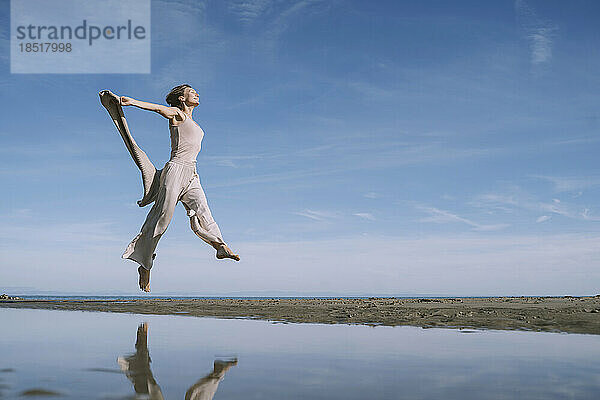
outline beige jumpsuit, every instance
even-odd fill
[[[155,250],[159,240],[166,230],[172,218],[176,204],[181,200],[190,218],[191,228],[200,238],[208,243],[215,242],[219,244],[224,244],[220,230],[212,216],[196,170],[196,158],[201,148],[201,142],[205,132],[190,118],[186,116],[185,120],[176,126],[170,125],[171,143],[171,156],[160,174],[159,186],[157,196],[153,206],[148,214],[139,234],[130,243],[121,258],[135,261],[148,271],[152,268]]]

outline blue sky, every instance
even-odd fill
[[[134,204],[141,194],[140,176],[96,94],[101,88],[147,101],[162,102],[171,87],[186,81],[199,91],[202,103],[193,114],[206,133],[198,160],[198,171],[214,216],[229,244],[243,257],[240,263],[214,260],[214,252],[191,233],[183,207],[178,206],[172,224],[161,240],[151,282],[153,293],[191,294],[264,293],[496,295],[593,294],[600,293],[600,170],[598,161],[600,117],[600,30],[597,23],[600,7],[595,1],[451,1],[388,2],[332,1],[152,1],[152,74],[10,75],[8,3],[1,6],[0,100],[3,125],[0,131],[0,178],[4,189],[0,209],[0,292],[137,293],[135,264],[120,259],[123,249],[139,230],[147,212]],[[134,137],[160,169],[170,154],[167,122],[152,113],[127,107],[125,112]]]

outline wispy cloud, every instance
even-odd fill
[[[356,138],[349,143],[324,144],[312,148],[289,151],[281,151],[268,155],[261,156],[263,168],[273,171],[265,174],[255,174],[211,185],[211,187],[227,187],[258,183],[262,183],[300,179],[317,176],[323,176],[359,170],[396,168],[402,166],[408,165],[429,164],[438,165],[500,153],[502,150],[491,148],[452,148],[442,142],[412,143],[400,141],[375,141],[371,138]],[[297,165],[308,166],[320,164],[321,168],[289,168],[293,160]],[[223,156],[222,159],[235,159],[235,157]]]
[[[552,58],[552,52],[553,42],[557,29],[555,25],[551,22],[542,20],[537,14],[534,9],[523,0],[516,0],[515,7],[517,15],[517,19],[522,28],[529,43],[532,64],[537,65],[549,62]]]
[[[339,215],[336,213],[326,211],[322,211],[306,209],[299,212],[294,212],[294,214],[302,216],[313,220],[320,221],[324,221],[333,219],[338,217]]]
[[[321,0],[300,0],[302,1],[292,2],[290,6],[280,12],[277,17],[273,20],[271,28],[271,34],[280,34],[287,29],[296,16],[306,13],[306,11],[309,7],[321,4],[328,3]]]
[[[363,219],[374,221],[375,219],[375,217],[370,213],[354,213],[353,215]]]
[[[583,136],[581,137],[572,137],[560,139],[556,139],[548,143],[551,145],[559,146],[572,145],[588,145],[594,143],[600,142],[600,137],[596,136]]]
[[[237,168],[238,166],[233,160],[229,159],[223,159],[216,161],[216,163],[214,163],[218,166],[227,167]]]
[[[293,212],[293,214],[305,217],[315,221],[320,221],[322,222],[327,221],[338,220],[345,216],[349,216],[348,214],[344,214],[339,212],[336,212],[317,210],[306,209],[301,211]],[[374,221],[375,217],[371,213],[365,212],[357,212],[350,215],[364,219]]]
[[[543,63],[549,61],[552,57],[552,36],[555,28],[543,28],[536,28],[529,36],[531,43],[532,53],[531,57],[532,63],[537,64]]]
[[[470,204],[477,207],[488,209],[510,212],[517,210],[525,210],[537,213],[541,213],[545,216],[548,214],[553,214],[576,220],[595,221],[600,221],[600,216],[593,216],[588,208],[584,208],[564,202],[558,199],[554,199],[543,201],[526,192],[515,186],[509,193],[489,193],[477,196]],[[543,218],[541,222],[545,221],[550,218]]]
[[[153,0],[157,3],[154,8],[161,10],[161,23],[153,25],[153,58],[160,58],[166,62],[160,63],[158,67],[153,66],[153,74],[140,78],[151,87],[164,93],[175,85],[185,82],[190,83],[202,90],[214,80],[223,59],[229,56],[231,52],[231,36],[214,24],[208,23],[207,4],[201,1],[184,2],[180,1]],[[173,56],[172,38],[177,38],[177,55]],[[193,83],[189,80],[193,76]]]
[[[482,224],[460,216],[457,214],[453,213],[433,207],[418,205],[417,209],[428,214],[430,216],[420,219],[420,222],[426,222],[442,224],[451,223],[462,223],[470,226],[477,231],[492,231],[506,228],[511,225],[505,223],[497,224]]]
[[[600,177],[578,177],[570,176],[572,177],[560,176],[536,175],[531,175],[531,177],[543,180],[552,183],[556,192],[562,192],[577,191],[595,186],[600,186]]]
[[[397,91],[387,88],[383,88],[375,85],[366,81],[358,81],[348,82],[344,81],[343,86],[351,89],[355,91],[359,94],[364,98],[369,100],[388,101],[393,98],[397,95]]]
[[[78,249],[82,251],[100,246],[115,244],[122,244],[122,239],[115,233],[116,221],[98,221],[68,222],[47,220],[27,209],[18,209],[0,216],[0,238],[3,243],[3,247],[9,247],[16,243],[22,248],[26,247],[40,251],[52,247],[58,247],[67,250]]]
[[[374,199],[380,198],[381,196],[381,195],[375,192],[368,192],[363,195],[365,198]]]
[[[547,221],[551,219],[551,217],[547,215],[542,215],[544,216],[541,216],[536,219],[536,223],[541,223]]]
[[[321,4],[325,7],[330,6],[331,2],[320,0],[303,0],[299,1],[286,3],[273,3],[275,9],[269,14],[273,16],[267,19],[261,26],[261,30],[256,32],[257,37],[255,43],[262,49],[263,55],[268,61],[275,62],[278,60],[275,56],[277,53],[281,42],[281,38],[289,28],[299,21],[301,17],[305,19],[310,16],[321,12]],[[259,11],[259,7],[255,7],[247,12],[248,18],[255,11]]]
[[[261,16],[262,16],[271,4],[272,2],[269,0],[234,0],[229,3],[227,7],[229,11],[237,17],[239,21],[245,24],[251,24]]]

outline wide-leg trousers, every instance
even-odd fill
[[[167,162],[161,174],[158,194],[153,206],[148,214],[139,234],[130,243],[121,258],[135,261],[148,271],[152,268],[155,250],[160,239],[166,230],[172,218],[176,204],[181,201],[185,208],[190,219],[190,225],[195,234],[207,243],[224,244],[220,230],[213,218],[207,203],[205,194],[200,184],[195,162],[185,162],[173,160]]]

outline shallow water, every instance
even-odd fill
[[[239,399],[597,399],[600,393],[600,336],[523,332],[467,331],[405,327],[376,327],[337,325],[277,324],[261,321],[81,312],[13,309],[0,309],[0,399],[26,398],[117,399]]]

